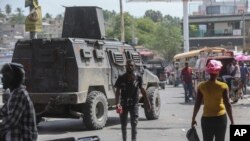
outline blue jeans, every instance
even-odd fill
[[[188,102],[190,97],[193,98],[192,91],[193,93],[193,87],[192,82],[190,83],[185,83],[183,84],[185,93],[185,102]]]

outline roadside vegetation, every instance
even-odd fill
[[[147,10],[143,17],[133,17],[130,13],[126,12],[124,13],[125,29],[125,41],[130,44],[135,45],[139,45],[157,52],[157,54],[163,58],[168,61],[172,61],[173,56],[178,53],[182,51],[182,45],[183,41],[182,34],[182,20],[177,17],[173,17],[169,15],[164,15],[159,11]],[[103,10],[106,30],[106,37],[110,39],[120,39],[120,13],[116,13],[115,11]],[[24,24],[26,16],[23,14],[23,10],[21,8],[17,8],[13,10],[11,5],[7,4],[4,10],[2,8],[0,11],[0,18],[6,18],[9,24]],[[52,15],[50,13],[46,13],[42,20],[53,19]],[[59,14],[53,18],[63,19],[63,14]]]

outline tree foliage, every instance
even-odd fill
[[[12,9],[10,5],[8,3],[5,7],[5,11],[8,16],[12,11]]]
[[[0,9],[0,18],[4,17],[6,16],[2,13],[2,9]]]
[[[46,13],[45,16],[46,19],[51,19],[52,17],[52,15],[48,13]]]
[[[162,13],[159,11],[149,10],[148,9],[145,13],[144,17],[147,18],[147,17],[151,19],[152,21],[157,22],[161,22],[163,18]]]
[[[147,10],[144,17],[136,18],[132,16],[128,13],[124,13],[125,29],[125,41],[131,44],[133,36],[134,37],[138,38],[138,45],[142,45],[147,48],[149,48],[157,52],[160,56],[169,61],[171,61],[174,55],[180,52],[182,43],[181,19],[179,18],[168,15],[163,16],[160,11]],[[106,32],[107,38],[115,38],[120,39],[120,23],[121,25],[120,18],[120,14],[118,13],[108,11],[104,11],[104,16],[106,28]]]
[[[23,11],[21,8],[18,8],[14,11],[18,12],[16,14],[12,14],[12,16],[10,18],[9,23],[12,24],[24,24],[25,20],[26,17],[24,16]]]
[[[63,15],[62,14],[58,14],[55,18],[58,20],[62,20],[63,19]]]

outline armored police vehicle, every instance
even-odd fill
[[[19,40],[16,44],[12,60],[14,62],[23,64],[26,72],[25,80],[25,84],[35,106],[38,121],[43,117],[82,118],[85,124],[88,129],[100,129],[105,126],[108,116],[108,110],[115,106],[115,91],[114,84],[119,75],[125,73],[125,64],[127,59],[133,59],[136,65],[137,72],[143,74],[143,86],[146,90],[152,104],[153,110],[150,112],[145,111],[146,118],[150,120],[158,119],[160,112],[160,97],[158,91],[158,78],[148,70],[143,70],[141,58],[132,46],[115,40],[105,40],[104,23],[102,9],[97,7],[67,7],[63,25],[62,38],[22,40]],[[145,102],[141,96],[140,103]]]

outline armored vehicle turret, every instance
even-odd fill
[[[16,43],[12,61],[23,64],[26,72],[25,84],[35,106],[38,122],[42,117],[77,118],[82,117],[85,124],[88,129],[100,129],[105,126],[108,116],[108,110],[115,106],[115,91],[114,84],[119,75],[125,72],[125,63],[127,59],[133,59],[136,65],[138,72],[143,73],[143,86],[146,89],[153,107],[153,109],[150,113],[145,110],[146,119],[158,119],[160,112],[160,97],[158,91],[158,84],[159,80],[156,76],[146,69],[142,71],[142,63],[140,55],[135,50],[132,46],[118,41],[105,40],[104,20],[103,19],[102,9],[97,7],[67,7],[66,9],[63,27],[62,38],[22,40],[20,40]],[[142,97],[139,102],[143,104]]]

